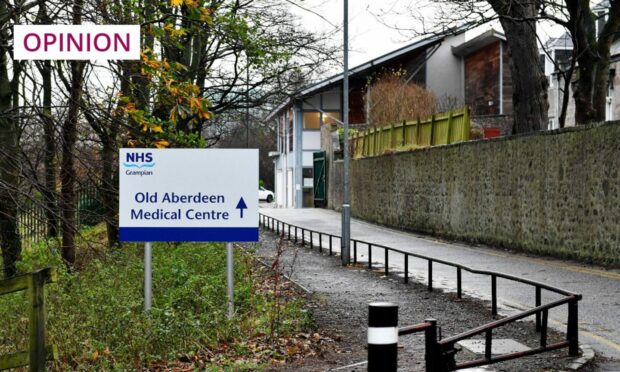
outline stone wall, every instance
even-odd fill
[[[478,242],[536,253],[620,266],[620,123],[603,124],[514,137],[476,141],[350,161],[352,216],[381,224],[465,241]],[[333,191],[341,189],[341,177],[333,175],[343,167],[332,163],[330,167],[329,180],[330,207],[339,206]]]

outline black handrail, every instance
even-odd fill
[[[428,290],[433,291],[433,262],[457,268],[457,297],[462,298],[462,270],[475,274],[491,276],[491,310],[493,316],[497,315],[497,277],[529,285],[535,287],[535,307],[531,309],[515,315],[495,321],[440,341],[432,340],[427,342],[427,369],[430,365],[431,370],[452,370],[488,364],[557,349],[568,346],[570,356],[578,355],[578,303],[583,297],[579,294],[544,283],[494,271],[476,269],[463,265],[444,260],[385,246],[357,239],[351,239],[353,246],[353,263],[357,263],[358,244],[365,244],[368,248],[368,268],[372,270],[372,248],[384,249],[385,259],[385,274],[388,274],[388,255],[390,251],[404,255],[404,282],[407,283],[409,278],[409,257],[423,259],[428,261]],[[517,320],[525,318],[534,314],[536,318],[536,330],[541,332],[541,347],[525,352],[507,354],[495,357],[491,357],[492,330]],[[329,255],[332,255],[332,238],[342,239],[337,235],[309,229],[281,221],[263,214],[259,214],[259,221],[263,226],[284,236],[284,228],[288,224],[289,236],[290,241],[290,228],[295,227],[295,244],[298,240],[297,228],[302,230],[301,241],[302,247],[306,242],[306,232],[309,232],[310,247],[314,248],[313,234],[318,234],[319,238],[318,247],[322,251],[323,235],[329,236]],[[482,333],[486,333],[485,358],[457,365],[454,361],[454,344],[459,341]],[[567,341],[547,346],[547,321],[549,309],[560,306],[568,303]],[[567,297],[542,305],[541,302],[541,293],[542,289]],[[451,362],[441,361],[442,355],[451,360]],[[406,327],[398,331],[400,335],[403,330],[407,334]],[[418,324],[410,329],[418,331]]]

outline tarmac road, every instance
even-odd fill
[[[490,248],[441,241],[428,237],[379,226],[352,218],[351,227],[351,237],[357,239],[462,264],[474,268],[497,271],[541,282],[582,294],[584,299],[579,303],[580,343],[592,345],[598,354],[620,361],[620,272],[589,265],[549,258],[536,257]],[[340,236],[341,217],[339,212],[323,209],[276,209],[266,205],[261,205],[260,213],[288,223]],[[533,287],[497,279],[498,306],[501,314],[510,315],[517,311],[534,307],[535,292]],[[489,300],[491,291],[490,277],[462,272],[464,294],[483,299]],[[456,269],[435,263],[433,270],[434,287],[456,292]],[[409,264],[410,277],[426,283],[427,261],[410,257]],[[549,313],[549,326],[562,331],[566,330],[567,307],[563,306]],[[396,253],[389,253],[389,264],[391,272],[404,270],[403,256]],[[379,248],[372,248],[372,265],[383,266],[384,252]],[[358,261],[368,261],[368,248],[358,245]],[[546,303],[558,297],[543,290],[542,301]],[[336,238],[333,243],[334,252],[340,252],[340,242]],[[327,246],[329,238],[323,237],[323,247]],[[318,246],[318,239],[315,233],[314,244]],[[420,319],[424,319],[424,314],[420,314]]]

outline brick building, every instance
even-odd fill
[[[428,37],[350,69],[350,85],[349,122],[352,128],[366,123],[364,97],[368,80],[385,71],[400,70],[412,81],[432,91],[440,100],[447,99],[458,105],[468,104],[472,110],[472,120],[483,126],[500,127],[502,134],[510,133],[512,122],[512,87],[509,64],[509,55],[504,35],[493,29],[468,39],[464,30]],[[313,207],[313,165],[312,154],[321,149],[320,126],[340,122],[342,115],[342,73],[314,84],[303,88],[273,110],[266,119],[275,123],[278,135],[277,149],[274,153],[276,205],[283,207]]]

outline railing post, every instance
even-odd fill
[[[322,234],[323,233],[319,232],[319,252],[323,253],[322,252]]]
[[[429,258],[428,263],[428,291],[433,291],[433,260],[432,262]]]
[[[294,242],[297,243],[298,241],[298,228],[299,227],[295,226],[295,237]]]
[[[291,226],[289,223],[288,228],[288,239],[290,242],[291,238]]]
[[[547,333],[548,315],[548,311],[546,308],[542,313],[542,321],[540,341],[540,346],[544,348],[545,347],[547,346]]]
[[[385,275],[387,276],[389,273],[388,269],[389,265],[388,254],[389,254],[389,250],[386,248],[384,248],[385,254],[384,252],[385,256],[384,260],[385,262]]]
[[[425,329],[425,350],[426,372],[435,372],[441,370],[439,369],[440,365],[438,356],[439,352],[439,349],[437,341],[437,320],[431,318],[424,321],[431,324],[431,326]]]
[[[329,255],[331,256],[333,253],[333,248],[332,239],[333,237],[330,233],[329,238]]]
[[[538,286],[536,286],[535,297],[535,307],[539,307],[541,304],[541,288]],[[539,312],[537,312],[535,316],[535,330],[537,331],[541,331],[541,316]]]
[[[371,269],[372,269],[372,244],[368,244],[368,268]]]
[[[308,230],[310,231],[310,249],[313,249],[313,232],[312,230]]]
[[[495,275],[492,275],[492,315],[495,316],[497,315],[497,279]]]
[[[485,337],[485,358],[490,361],[492,357],[492,329],[488,329],[486,332]]]
[[[569,356],[577,356],[579,351],[578,338],[578,302],[576,298],[568,303],[568,311],[567,334],[567,339],[569,343]]]
[[[305,229],[303,228],[301,228],[301,245],[304,246],[305,246]]]
[[[457,298],[461,299],[462,297],[462,277],[461,268],[459,267],[457,267]]]
[[[408,274],[409,276],[408,259],[409,255],[405,254],[404,257],[404,283],[407,284],[409,280]]]
[[[353,263],[356,264],[357,262],[357,241],[354,241],[354,248]]]
[[[368,371],[379,371],[384,372],[397,371],[398,365],[397,361],[398,343],[398,305],[386,302],[369,303],[368,332]]]

